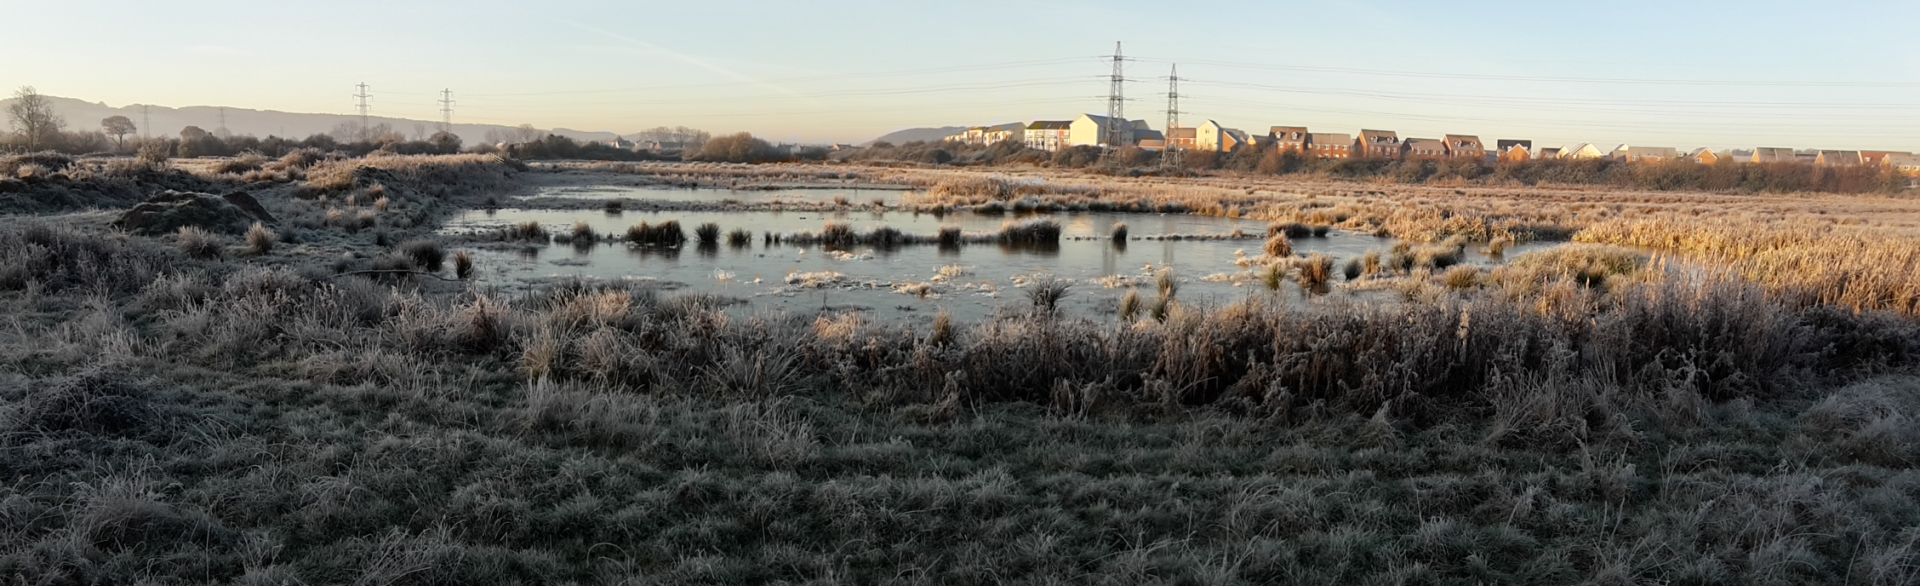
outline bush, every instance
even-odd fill
[[[399,247],[401,253],[415,265],[422,267],[429,272],[438,272],[442,270],[446,252],[438,241],[421,239],[407,242]]]
[[[734,134],[712,137],[692,159],[706,162],[761,163],[779,162],[785,158],[777,149],[765,141],[754,137],[750,133],[743,132]]]

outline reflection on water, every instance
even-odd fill
[[[1169,267],[1181,282],[1181,299],[1218,304],[1249,296],[1268,295],[1295,303],[1305,295],[1291,282],[1275,293],[1260,287],[1205,280],[1207,276],[1241,271],[1239,255],[1259,256],[1262,240],[1137,240],[1158,235],[1226,235],[1237,229],[1264,235],[1264,222],[1185,215],[1146,215],[1103,213],[1053,214],[1067,238],[1054,246],[1033,248],[981,243],[950,248],[928,245],[840,250],[766,243],[760,234],[819,230],[826,221],[845,222],[861,232],[886,225],[913,235],[933,236],[941,226],[958,226],[968,232],[992,232],[1012,217],[955,213],[940,217],[902,212],[629,212],[614,218],[595,210],[502,210],[464,213],[444,230],[456,233],[534,220],[562,233],[578,220],[605,234],[619,234],[635,223],[676,220],[687,230],[711,221],[725,232],[738,228],[756,233],[748,246],[700,245],[690,240],[684,247],[630,246],[622,242],[534,247],[535,254],[481,252],[475,255],[486,280],[509,286],[555,276],[650,279],[684,285],[682,289],[746,298],[747,302],[730,310],[745,313],[772,310],[815,311],[824,305],[858,307],[882,319],[928,320],[940,308],[969,319],[990,315],[999,306],[1029,304],[1022,286],[1031,275],[1052,274],[1074,283],[1060,310],[1070,315],[1111,316],[1128,283],[1149,283],[1157,270]],[[1372,250],[1387,251],[1395,242],[1366,235],[1335,233],[1323,238],[1296,239],[1296,254],[1326,253],[1341,263]],[[1117,223],[1126,222],[1135,240],[1118,245],[1106,237]],[[1495,262],[1470,249],[1465,260],[1471,263]],[[1547,245],[1531,244],[1508,250],[1509,257]],[[1106,280],[1121,287],[1107,288],[1100,280],[1111,275],[1127,278]],[[948,265],[958,265],[952,278],[941,274]]]

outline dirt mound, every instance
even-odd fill
[[[199,193],[168,190],[149,198],[121,216],[113,225],[135,233],[153,235],[172,233],[184,226],[193,226],[217,232],[236,233],[244,232],[254,221],[269,222],[274,220],[254,199],[240,191],[225,197]],[[249,207],[257,209],[259,214],[249,211]]]

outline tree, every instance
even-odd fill
[[[430,138],[429,141],[438,152],[449,154],[458,153],[462,146],[462,140],[459,136],[449,132],[443,131],[434,133]]]
[[[55,113],[51,100],[45,96],[40,94],[31,86],[21,86],[14,95],[14,102],[7,107],[8,122],[15,130],[23,135],[29,150],[35,150],[52,141],[64,126],[66,121]]]
[[[197,126],[190,125],[184,128],[180,132],[180,136],[183,141],[198,141],[212,135],[209,132]]]
[[[137,129],[127,116],[116,115],[102,119],[101,124],[103,133],[114,137],[118,148],[124,148],[124,135],[136,133]]]
[[[695,159],[703,161],[718,162],[751,163],[774,162],[783,158],[779,150],[768,143],[745,132],[718,137],[705,142]]]

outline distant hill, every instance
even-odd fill
[[[937,141],[967,129],[965,126],[948,126],[950,127],[926,128],[913,128],[894,131],[863,144],[863,146],[882,141],[888,142],[896,145],[916,141]]]
[[[197,106],[181,107],[149,106],[147,116],[153,128],[144,128],[141,105],[117,107],[75,99],[49,96],[57,114],[65,118],[68,130],[97,130],[101,120],[114,115],[125,116],[138,126],[142,135],[176,135],[187,126],[195,126],[214,132],[220,125],[220,108],[215,106]],[[226,107],[226,127],[234,135],[277,136],[298,138],[327,133],[343,122],[359,120],[354,114],[296,113]],[[373,125],[386,124],[396,131],[411,137],[417,134],[428,135],[437,130],[439,121],[370,116],[368,122]],[[508,130],[510,126],[455,123],[452,130],[467,145],[480,144],[491,130]],[[608,141],[618,136],[612,132],[595,132],[556,128],[545,132],[582,141]],[[0,109],[10,104],[13,98],[0,99]]]

